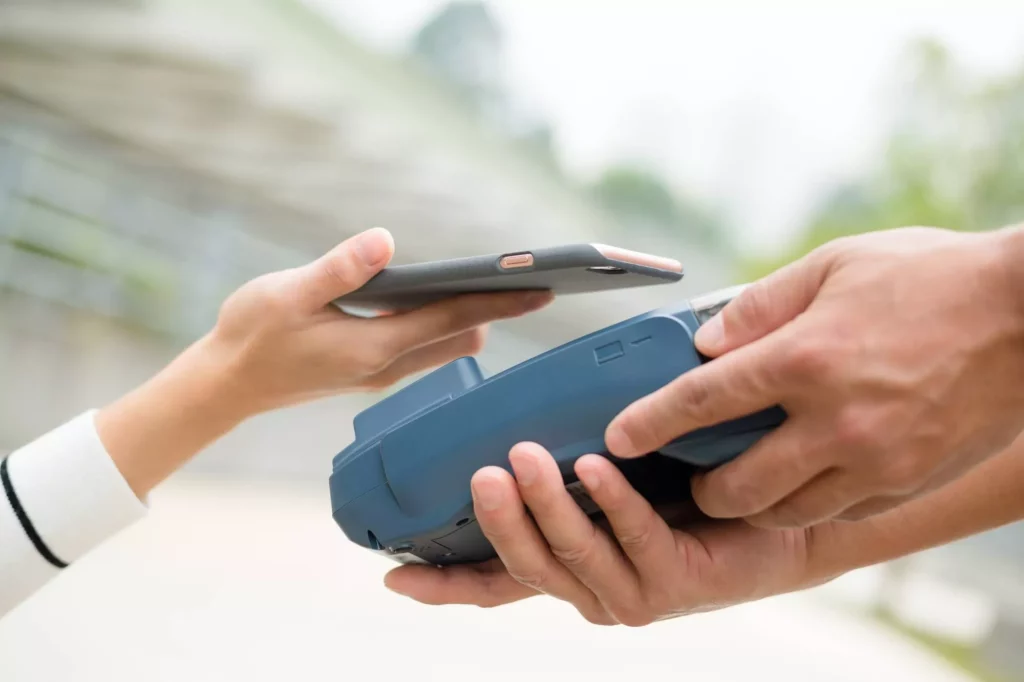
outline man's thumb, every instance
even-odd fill
[[[314,310],[329,304],[335,299],[358,289],[387,266],[394,254],[394,242],[390,233],[382,228],[373,228],[345,241],[320,258],[301,269],[295,285],[300,289],[295,293],[304,307]]]
[[[698,350],[709,357],[716,357],[763,338],[794,319],[810,306],[824,281],[827,270],[825,259],[819,254],[813,253],[748,286],[696,332],[695,340]]]

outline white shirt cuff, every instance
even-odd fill
[[[11,484],[28,520],[47,549],[63,563],[70,564],[107,539],[145,516],[147,507],[134,493],[117,468],[100,439],[94,421],[96,411],[92,409],[9,455],[7,467]]]

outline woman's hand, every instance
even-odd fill
[[[349,240],[318,260],[298,269],[265,275],[243,286],[225,301],[217,324],[207,341],[212,352],[221,358],[228,368],[236,396],[251,414],[343,392],[381,390],[412,374],[479,352],[485,340],[485,324],[494,320],[514,317],[544,307],[551,299],[550,293],[517,293],[461,296],[408,312],[368,319],[349,316],[329,304],[335,299],[360,288],[390,262],[394,248],[389,233],[376,228]]]
[[[394,243],[386,230],[374,229],[348,240],[314,262],[298,268],[265,275],[245,284],[223,303],[216,327],[145,385],[97,413],[96,423],[100,438],[136,494],[142,496],[202,448],[249,417],[262,412],[344,392],[380,390],[405,377],[478,352],[484,343],[486,323],[535,311],[552,300],[548,293],[511,293],[462,296],[403,313],[368,319],[350,316],[330,305],[333,300],[361,287],[388,264],[394,254]]]

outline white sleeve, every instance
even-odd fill
[[[147,506],[138,499],[116,467],[101,441],[94,424],[95,411],[88,411],[9,455],[0,465],[3,492],[0,496],[0,617],[40,588],[64,568],[111,536],[143,517]]]

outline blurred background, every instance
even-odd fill
[[[837,236],[915,223],[984,231],[1024,219],[1024,5],[1012,2],[827,2],[312,0],[0,0],[0,455],[143,381],[211,325],[223,296],[254,275],[307,261],[355,232],[380,224],[395,233],[400,263],[585,241],[603,242],[679,258],[688,274],[679,286],[563,300],[540,314],[496,327],[481,361],[493,373],[560,343],[672,300],[756,278]],[[151,497],[151,517],[98,550],[0,623],[0,680],[322,680],[395,674],[433,680],[471,673],[493,679],[684,675],[703,680],[1024,680],[1024,527],[1011,527],[883,567],[857,572],[819,590],[637,631],[596,630],[559,605],[538,600],[495,611],[420,608],[386,592],[380,582],[388,564],[349,545],[331,520],[327,484],[331,457],[350,441],[353,415],[380,396],[339,398],[254,419],[204,453]]]

